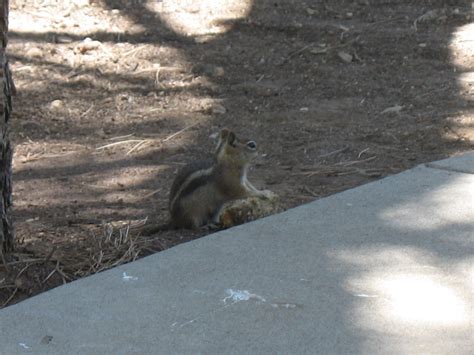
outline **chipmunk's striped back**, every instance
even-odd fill
[[[202,161],[194,162],[187,165],[178,173],[171,187],[169,199],[169,210],[172,211],[172,215],[176,215],[179,214],[179,201],[183,198],[192,193],[193,191],[206,184],[209,179],[212,172],[213,163],[212,160],[204,160]]]

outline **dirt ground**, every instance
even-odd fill
[[[259,142],[260,156],[249,176],[257,187],[269,189],[280,195],[286,209],[406,170],[421,163],[451,156],[474,148],[474,30],[470,23],[471,1],[341,0],[170,1],[135,1],[131,0],[11,1],[9,54],[17,90],[12,121],[12,139],[15,146],[14,167],[14,218],[17,240],[16,251],[7,266],[0,265],[0,306],[9,305],[53,287],[204,235],[189,231],[168,231],[149,237],[140,237],[126,229],[127,223],[138,224],[147,219],[164,223],[167,219],[167,195],[177,169],[184,164],[211,154],[214,143],[210,136],[225,126]]]

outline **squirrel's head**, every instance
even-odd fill
[[[238,163],[240,165],[245,165],[251,162],[257,155],[257,145],[255,141],[251,140],[243,140],[236,137],[235,133],[227,129],[222,129],[219,135],[219,140],[216,151],[216,157],[218,161],[226,161]]]

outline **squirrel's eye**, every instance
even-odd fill
[[[250,141],[248,142],[247,143],[247,147],[251,149],[251,150],[255,150],[257,147],[256,143],[254,141]]]

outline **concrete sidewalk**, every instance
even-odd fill
[[[103,273],[71,283],[0,311],[0,353],[71,354],[245,354],[249,353],[392,354],[472,354],[474,346],[474,300],[474,152],[463,156],[422,166],[270,217],[197,240]]]

